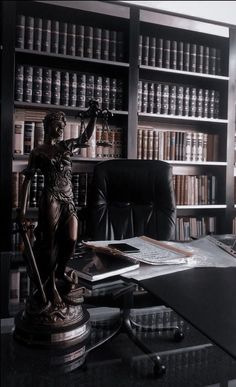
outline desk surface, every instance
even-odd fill
[[[133,387],[168,387],[172,386],[179,387],[201,387],[218,383],[226,385],[236,380],[236,361],[216,346],[210,345],[209,340],[190,325],[183,321],[183,325],[185,333],[185,339],[180,343],[173,342],[171,333],[146,332],[140,333],[143,341],[147,344],[154,353],[158,353],[166,366],[167,372],[159,381],[153,376],[153,365],[150,360],[129,338],[122,330],[110,340],[89,351],[90,345],[100,343],[115,330],[120,319],[120,308],[104,308],[104,303],[102,308],[96,308],[94,304],[89,310],[91,316],[92,332],[85,349],[85,356],[80,357],[81,350],[80,346],[58,351],[41,350],[36,348],[27,348],[13,340],[12,331],[14,324],[14,320],[2,319],[1,324],[1,387],[7,387],[21,385],[25,387],[68,387],[74,387],[81,386],[92,387],[96,386],[109,387],[114,384],[118,387],[128,386]],[[145,306],[140,313],[140,309],[134,310],[134,317],[143,324],[152,325],[172,322],[172,315],[163,313],[158,308]],[[175,323],[183,319],[173,316]],[[112,289],[116,290],[117,284],[113,284]],[[104,292],[96,288],[94,296],[99,291]],[[90,298],[87,304],[91,304]],[[160,285],[162,280],[160,276]]]
[[[197,268],[149,279],[144,280],[140,282],[142,286],[153,294],[157,296],[167,305],[168,305],[198,329],[211,340],[236,359],[236,267],[229,268]]]

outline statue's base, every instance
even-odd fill
[[[47,314],[43,315],[32,315],[25,310],[18,314],[15,319],[15,323],[14,338],[19,341],[29,346],[46,347],[64,347],[74,345],[78,343],[82,343],[88,336],[90,332],[90,316],[87,310],[83,306],[80,305],[76,306],[68,306],[58,313],[60,316],[64,313],[63,318],[53,318],[48,318]]]

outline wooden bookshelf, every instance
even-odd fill
[[[122,158],[137,158],[137,135],[139,126],[153,128],[158,131],[164,130],[175,131],[188,131],[213,135],[218,135],[220,147],[217,159],[200,161],[166,159],[173,167],[173,175],[215,175],[218,182],[216,194],[216,203],[211,205],[177,205],[177,217],[184,217],[216,217],[216,233],[230,233],[232,228],[234,201],[234,154],[235,108],[236,93],[234,85],[236,80],[235,68],[236,44],[236,34],[234,30],[225,26],[197,21],[153,11],[149,11],[135,6],[103,2],[63,2],[40,1],[34,2],[20,1],[11,3],[11,7],[3,0],[2,5],[2,37],[0,42],[2,63],[1,72],[1,106],[2,110],[1,121],[1,213],[4,226],[3,237],[3,250],[11,251],[12,208],[9,199],[12,195],[12,172],[20,172],[25,166],[29,156],[12,154],[13,142],[14,115],[16,111],[29,112],[59,109],[64,111],[69,119],[74,119],[78,111],[87,108],[60,104],[28,102],[15,100],[15,69],[17,64],[43,68],[49,68],[53,71],[93,74],[97,76],[121,79],[123,83],[123,98],[122,109],[112,109],[113,116],[110,124],[124,129],[124,141],[122,147]],[[77,26],[86,26],[100,30],[123,32],[123,51],[118,59],[108,53],[108,58],[104,59],[101,54],[91,54],[91,56],[64,53],[42,50],[30,49],[22,43],[22,48],[16,38],[16,27],[18,15],[46,20],[56,21]],[[138,110],[139,87],[139,81],[156,84],[181,86],[185,88],[216,91],[220,96],[219,111],[207,117],[193,112],[189,115],[177,114],[150,113]],[[143,63],[140,59],[140,36],[152,38],[152,48],[161,38],[166,57],[164,65],[159,66],[157,61],[151,58],[153,65]],[[74,156],[72,169],[76,172],[92,172],[95,163],[105,158]],[[190,47],[190,52],[184,52],[190,61],[188,70],[184,69],[183,65],[175,55],[175,48],[182,47]],[[210,55],[208,73],[203,72],[201,58],[202,51]],[[216,51],[218,56],[217,69],[213,59]],[[168,49],[171,62],[168,66]],[[157,44],[154,51],[157,58]],[[93,37],[90,43],[94,44]]]

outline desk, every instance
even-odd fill
[[[73,349],[71,355],[69,350],[54,353],[51,351],[25,347],[13,340],[12,333],[15,321],[11,320],[2,320],[1,345],[1,362],[1,387],[12,387],[16,386],[33,387],[109,387],[113,385],[120,387],[126,386],[133,387],[188,387],[197,386],[202,387],[217,384],[221,387],[228,385],[233,386],[236,380],[236,361],[215,346],[211,345],[208,340],[190,325],[184,322],[185,338],[181,343],[174,342],[169,334],[141,332],[141,337],[150,347],[154,354],[158,352],[167,368],[166,374],[159,380],[153,376],[153,365],[149,358],[134,344],[122,330],[110,340],[85,354],[86,358],[80,358],[76,359],[80,346]],[[94,307],[90,305],[90,313],[93,326],[90,340],[87,344],[87,352],[91,344],[102,341],[116,330],[120,314],[119,308]],[[152,320],[157,315],[158,307],[153,306],[142,310],[138,309],[137,316],[143,315],[143,322]]]
[[[145,280],[140,282],[142,286],[153,294],[159,297],[164,303],[172,308],[198,329],[212,341],[236,359],[236,267],[228,268],[197,268]]]

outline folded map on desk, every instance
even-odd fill
[[[180,243],[159,241],[144,236],[128,238],[121,241],[100,241],[84,242],[85,246],[91,247],[96,251],[109,252],[114,255],[119,254],[128,257],[137,261],[152,265],[185,264],[192,255],[192,251],[185,248],[182,248]],[[111,243],[120,242],[126,243],[130,245],[139,249],[139,253],[123,253],[118,250],[108,246]]]

